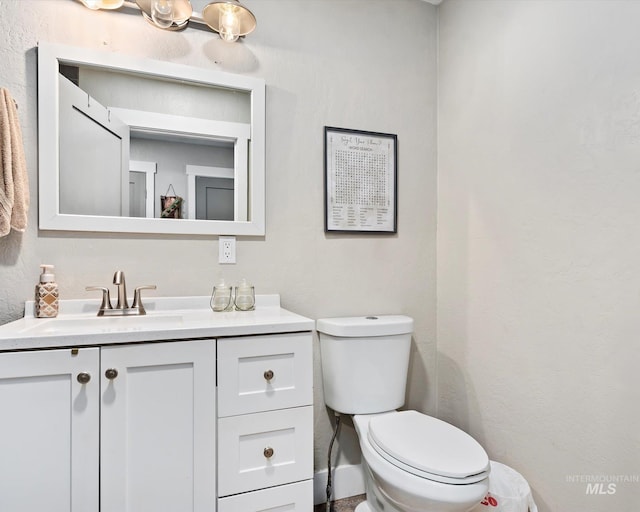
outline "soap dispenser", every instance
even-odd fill
[[[39,282],[35,288],[35,316],[38,318],[52,318],[58,316],[59,304],[59,295],[58,286],[55,281],[55,277],[53,273],[54,265],[43,264],[39,266],[42,270]]]

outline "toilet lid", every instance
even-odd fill
[[[485,451],[479,443],[468,434],[446,422],[414,411],[403,411],[372,418],[369,424],[369,439],[374,448],[387,460],[416,475],[449,483],[472,483],[485,478],[489,468],[489,460]]]

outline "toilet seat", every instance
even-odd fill
[[[487,478],[490,466],[488,456],[480,444],[468,434],[446,422],[414,411],[400,411],[374,417],[369,421],[367,438],[377,453],[390,463],[416,476],[447,484],[471,484]]]

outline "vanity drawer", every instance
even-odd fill
[[[287,334],[220,339],[217,346],[218,404],[218,417],[228,416],[308,405],[313,403],[312,378],[312,333]]]
[[[313,508],[313,479],[304,481],[241,494],[218,499],[218,512],[264,512],[278,510],[285,510],[288,512],[310,512]]]
[[[218,422],[218,496],[222,497],[239,493],[313,478],[313,407],[307,406],[297,408],[222,418]]]

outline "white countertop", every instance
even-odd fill
[[[33,313],[33,301],[27,301],[24,318],[0,326],[0,351],[115,344],[143,341],[179,340],[308,331],[314,330],[314,321],[281,308],[279,295],[256,295],[256,307],[254,311],[213,312],[209,306],[210,296],[190,297],[145,297],[144,304],[147,314],[143,316],[113,317],[97,317],[100,300],[68,300],[60,301],[59,315],[52,319],[34,318]]]

